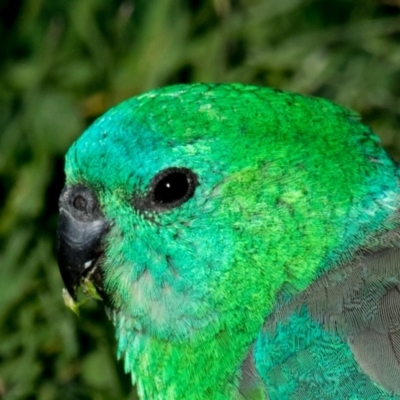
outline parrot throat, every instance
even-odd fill
[[[222,333],[211,340],[192,342],[175,342],[163,340],[152,336],[134,331],[130,320],[122,317],[120,313],[115,313],[111,317],[115,326],[118,345],[118,358],[124,358],[124,364],[125,372],[131,374],[133,384],[137,385],[139,397],[143,399],[188,399],[193,400],[211,398],[216,400],[235,399],[261,400],[266,398],[264,386],[254,367],[252,346],[256,333],[248,333],[246,338],[239,335],[239,340],[233,340]],[[225,344],[231,342],[231,347]]]

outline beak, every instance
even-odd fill
[[[103,240],[105,235],[109,229],[109,225],[102,214],[97,200],[92,191],[83,186],[76,186],[71,188],[65,188],[60,197],[59,208],[60,206],[60,214],[57,233],[58,243],[57,251],[58,253],[58,262],[61,275],[67,290],[73,299],[77,300],[77,288],[84,277],[89,278],[102,296],[104,292],[102,284],[103,278],[99,263],[103,254]]]

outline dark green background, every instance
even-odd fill
[[[113,330],[100,305],[92,301],[85,306],[80,320],[64,306],[61,295],[62,284],[55,259],[55,232],[57,220],[57,199],[63,184],[63,157],[70,144],[91,121],[110,106],[126,98],[155,87],[178,82],[206,81],[233,81],[253,83],[326,97],[360,112],[393,154],[399,153],[400,141],[400,1],[342,0],[223,0],[205,1],[149,0],[145,1],[65,0],[0,0],[0,399],[135,399],[129,378],[123,374],[122,363],[115,362]]]

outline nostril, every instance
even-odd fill
[[[82,185],[77,185],[75,186],[65,187],[61,194],[59,204],[60,210],[64,210],[70,214],[74,218],[80,221],[85,222],[93,221],[97,219],[103,218],[100,206],[96,196],[92,189],[90,189]]]
[[[73,203],[73,207],[79,211],[83,212],[86,211],[87,207],[87,201],[83,196],[79,195],[77,195],[74,199],[72,205]]]

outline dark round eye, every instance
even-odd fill
[[[151,190],[150,194],[152,203],[158,207],[169,208],[173,208],[182,204],[192,197],[198,184],[197,176],[190,169],[184,168],[173,167],[164,170],[157,174],[153,179],[151,185]]]

